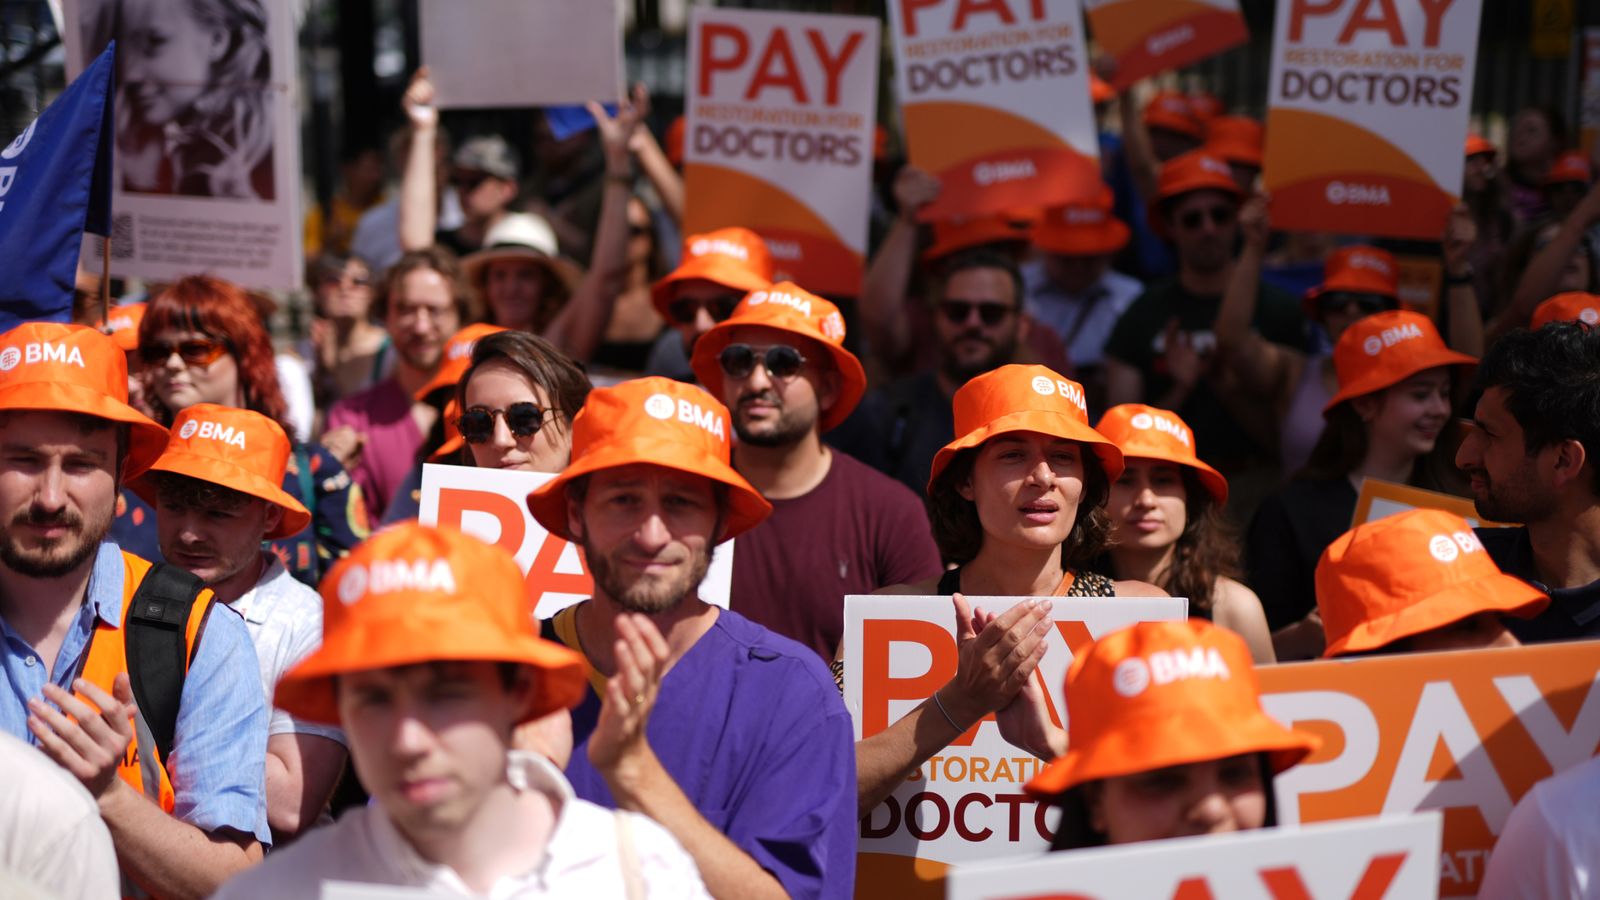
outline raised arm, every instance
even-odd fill
[[[1221,364],[1233,371],[1247,389],[1262,395],[1277,395],[1290,377],[1290,369],[1304,360],[1302,356],[1291,349],[1265,339],[1252,328],[1260,285],[1260,275],[1270,231],[1267,196],[1258,194],[1248,199],[1241,208],[1238,218],[1244,245],[1236,261],[1213,327],[1216,340],[1216,353]]]
[[[398,225],[400,245],[403,251],[422,250],[433,244],[436,229],[438,209],[436,150],[439,116],[434,104],[434,88],[428,76],[427,66],[422,66],[415,72],[402,98],[402,104],[410,125],[410,140],[402,174],[398,206]]]
[[[936,177],[907,164],[896,176],[893,191],[898,208],[897,214],[866,271],[860,301],[860,309],[868,343],[881,359],[892,362],[903,359],[909,352],[912,337],[906,312],[907,295],[916,258],[918,230],[916,219],[919,211],[938,197],[940,183]]]
[[[1510,307],[1499,318],[1491,330],[1495,335],[1528,322],[1537,305],[1556,292],[1562,272],[1582,245],[1588,228],[1600,219],[1600,182],[1597,182],[1562,223],[1554,237],[1528,264],[1517,284]]]
[[[1143,109],[1134,100],[1134,86],[1120,93],[1116,100],[1121,126],[1123,151],[1141,198],[1151,198],[1156,197],[1160,164],[1156,157],[1141,114]],[[1114,65],[1108,66],[1109,57],[1102,57],[1096,64],[1104,70],[1100,76],[1110,82],[1111,78],[1106,72],[1114,73]]]
[[[654,188],[668,215],[681,227],[685,208],[685,190],[684,179],[673,166],[648,128],[640,127],[634,130],[630,146],[642,172]]]
[[[1451,213],[1441,242],[1446,283],[1444,300],[1447,308],[1448,328],[1445,337],[1448,345],[1458,352],[1481,357],[1485,348],[1484,324],[1473,277],[1474,273],[1468,255],[1477,237],[1477,226],[1469,208],[1459,203]]]

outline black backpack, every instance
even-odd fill
[[[153,563],[133,595],[125,620],[125,660],[135,701],[154,738],[158,759],[164,767],[172,744],[188,665],[193,659],[195,647],[187,645],[186,630],[192,607],[205,587],[199,579],[183,569],[164,563]],[[205,628],[203,622],[195,642],[196,647]]]

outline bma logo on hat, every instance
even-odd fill
[[[793,309],[806,316],[810,316],[813,312],[810,301],[781,291],[757,291],[749,296],[748,305],[752,307],[770,303],[782,305]]]
[[[1133,416],[1129,422],[1132,427],[1139,430],[1154,430],[1169,435],[1186,446],[1190,446],[1191,442],[1188,429],[1165,417],[1144,413],[1140,413]]]
[[[341,602],[346,605],[353,604],[366,593],[368,581],[368,573],[364,566],[357,564],[352,564],[345,571],[337,587],[337,595]]]
[[[712,239],[700,238],[692,242],[689,247],[691,256],[698,257],[713,253],[731,257],[744,261],[748,261],[748,251],[746,247],[737,243],[721,239]]]
[[[1451,534],[1436,534],[1429,539],[1429,553],[1439,562],[1448,564],[1454,561],[1463,553],[1470,554],[1484,549],[1473,531],[1459,531]]]
[[[1586,324],[1593,325],[1600,323],[1600,311],[1592,307],[1584,307],[1578,314],[1578,320]]]
[[[1391,272],[1390,267],[1384,259],[1375,255],[1363,253],[1354,253],[1349,258],[1348,262],[1351,267],[1375,271],[1387,276]]]
[[[839,312],[835,311],[825,316],[819,326],[825,336],[834,341],[842,341],[846,331],[844,320]]]
[[[366,566],[356,564],[349,567],[341,579],[337,591],[339,599],[348,606],[367,595],[379,595],[401,591],[418,591],[454,594],[458,592],[456,579],[448,562],[443,559],[421,560],[376,560]]]
[[[1103,223],[1108,216],[1102,208],[1091,206],[1068,206],[1062,210],[1062,220],[1069,225],[1095,225]]]
[[[1034,391],[1042,396],[1048,397],[1054,395],[1058,395],[1065,398],[1086,413],[1087,409],[1086,401],[1081,391],[1075,384],[1062,380],[1052,379],[1047,376],[1040,375],[1034,377],[1031,382],[1031,386]]]
[[[672,418],[676,407],[674,399],[669,395],[662,393],[657,393],[646,399],[644,406],[645,412],[652,417],[662,421]]]
[[[1203,679],[1226,680],[1231,679],[1231,671],[1215,647],[1192,647],[1194,648],[1151,652],[1147,659],[1131,658],[1120,662],[1113,673],[1113,687],[1125,697],[1135,697],[1152,684],[1158,686],[1180,681]]]
[[[247,449],[244,430],[210,421],[190,420],[181,427],[179,437],[183,439],[188,439],[197,435],[201,438],[212,440],[231,445],[243,450]]]
[[[1198,158],[1198,163],[1201,168],[1214,174],[1232,177],[1231,169],[1224,163],[1212,156],[1208,155],[1203,155]]]
[[[1419,326],[1414,323],[1407,323],[1394,327],[1385,329],[1377,335],[1370,336],[1363,341],[1363,351],[1370,356],[1376,356],[1384,349],[1405,341],[1422,338],[1423,334]]]
[[[450,347],[448,351],[448,357],[452,360],[456,360],[467,356],[471,354],[478,340],[474,339],[472,340],[464,341]]]
[[[178,432],[181,439],[188,439],[193,437],[199,428],[199,423],[195,420],[190,420],[185,422]]]
[[[9,347],[0,352],[0,371],[8,371],[14,368],[20,363],[33,364],[42,362],[72,365],[82,368],[87,368],[80,347],[46,342],[36,342],[17,347]]]
[[[15,368],[22,359],[22,352],[16,347],[8,347],[0,352],[0,371],[9,371]]]
[[[1113,671],[1112,683],[1115,690],[1124,697],[1131,698],[1140,694],[1149,686],[1151,676],[1149,668],[1141,658],[1128,658],[1119,663]]]

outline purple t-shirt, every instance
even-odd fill
[[[775,876],[794,899],[853,897],[857,837],[857,788],[852,722],[828,671],[810,651],[731,612],[722,610],[713,626],[667,671],[647,727],[648,740],[660,762],[702,816]],[[578,797],[612,809],[616,804],[604,777],[588,762],[587,745],[601,707],[592,683],[573,715],[574,750],[566,773]],[[545,622],[545,636],[575,646],[569,615]]]
[[[359,460],[349,473],[360,487],[372,521],[381,520],[389,500],[415,464],[415,458],[424,438],[410,412],[414,401],[391,376],[336,403],[328,413],[326,428],[330,430],[347,425],[367,437]]]
[[[870,593],[885,586],[912,582],[940,573],[942,565],[923,503],[905,486],[835,449],[829,472],[813,490],[798,498],[772,500],[773,514],[753,530],[740,535],[735,543],[731,593],[732,608],[756,623],[810,647],[827,662],[832,662],[843,631],[843,596]]]

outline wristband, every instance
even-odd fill
[[[931,697],[939,711],[950,725],[956,730],[958,734],[964,734],[966,729],[956,723],[943,704],[936,690]]]

